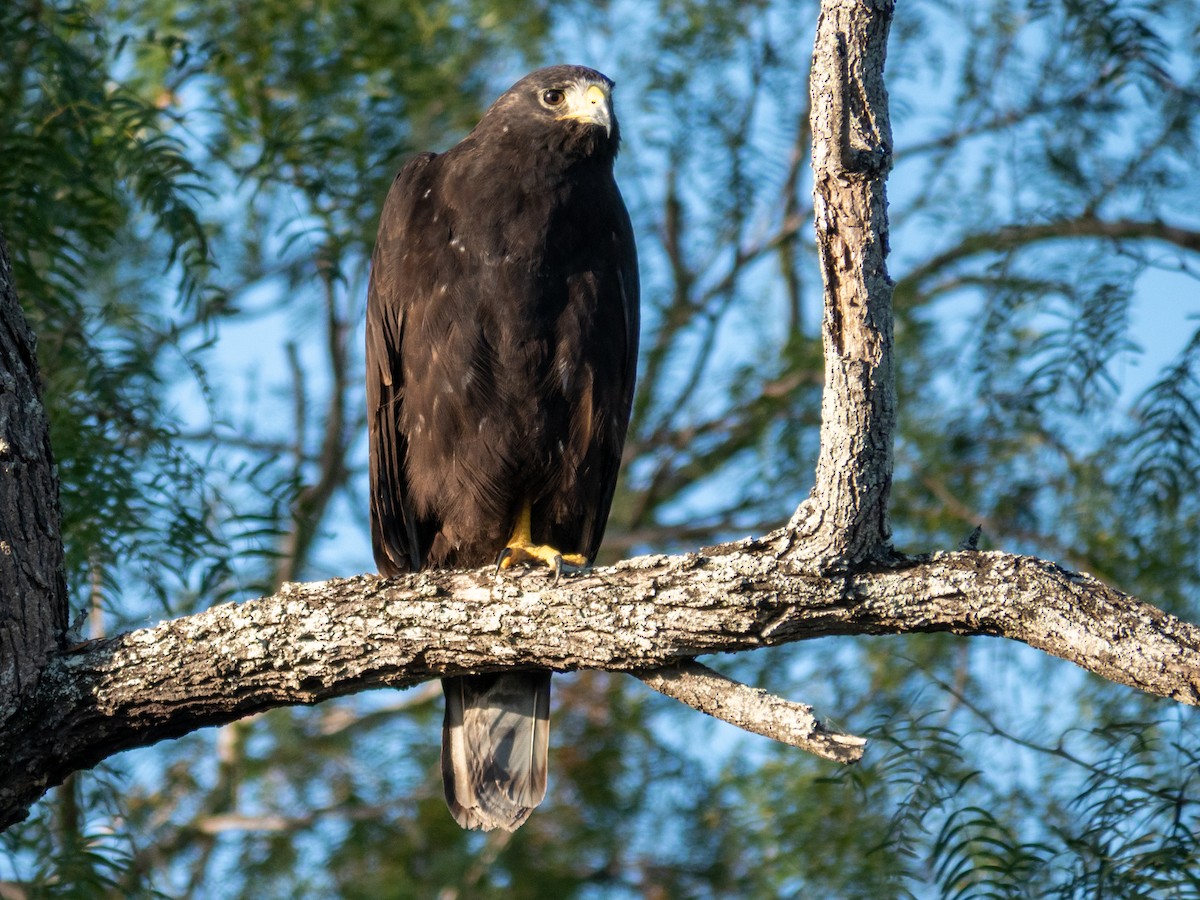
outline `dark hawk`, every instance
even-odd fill
[[[558,66],[537,70],[518,81],[493,104],[470,134],[446,153],[418,155],[398,173],[384,205],[372,262],[366,330],[372,545],[378,570],[385,575],[434,568],[545,564],[559,572],[588,566],[599,548],[614,492],[633,396],[639,327],[638,272],[632,227],[612,172],[620,138],[609,78],[586,67]],[[550,671],[523,671],[446,679],[442,764],[446,800],[460,826],[485,829],[519,827],[545,795]]]

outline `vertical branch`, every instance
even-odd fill
[[[789,158],[788,171],[782,191],[783,202],[781,234],[791,229],[790,234],[779,242],[778,253],[781,272],[788,298],[789,318],[788,342],[797,342],[803,340],[803,296],[799,267],[797,263],[798,227],[800,220],[800,207],[799,184],[803,162],[810,150],[811,140],[811,100],[803,109],[799,118],[796,135]]]
[[[47,419],[40,398],[40,377],[33,348],[34,340],[18,302],[7,245],[0,234],[0,724],[12,715],[24,695],[30,695],[48,656],[57,649],[67,629],[67,596],[64,578],[57,481],[53,471]]]
[[[887,505],[893,470],[892,450],[896,400],[893,368],[892,283],[887,273],[888,231],[885,184],[892,157],[892,141],[883,71],[894,0],[822,0],[810,84],[816,234],[825,292],[823,342],[826,363],[820,452],[813,491],[791,519],[794,555],[823,568],[885,558],[891,552]]]
[[[298,579],[308,561],[311,549],[331,500],[349,476],[345,460],[349,435],[353,432],[348,423],[348,397],[351,379],[349,368],[348,338],[351,328],[339,305],[337,249],[326,244],[316,259],[325,301],[325,335],[330,385],[324,416],[324,428],[317,461],[316,478],[300,491],[297,497],[290,528],[283,544],[275,584]],[[309,404],[303,390],[304,374],[293,345],[289,343],[289,358],[296,387],[296,470],[299,476],[305,469],[305,435]]]

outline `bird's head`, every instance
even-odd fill
[[[600,72],[583,66],[559,65],[536,70],[518,81],[490,106],[475,132],[494,136],[502,135],[511,141],[527,142],[530,147],[547,144],[572,155],[589,156],[600,154],[615,155],[619,141],[619,129],[612,103],[613,81]]]

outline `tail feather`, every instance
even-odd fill
[[[464,828],[516,830],[544,797],[547,781],[550,671],[535,671],[443,679],[446,702],[442,749],[443,782],[447,803],[456,821]]]

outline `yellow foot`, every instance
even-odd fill
[[[530,531],[530,507],[527,502],[522,508],[512,536],[507,545],[499,554],[496,566],[496,573],[517,565],[545,565],[554,570],[556,584],[563,573],[574,574],[584,571],[588,566],[588,560],[581,554],[573,553],[565,554],[552,546],[533,543]]]
[[[555,571],[555,584],[563,573],[574,574],[584,571],[587,567],[587,559],[580,554],[563,554],[552,546],[529,544],[510,544],[501,551],[497,561],[496,573],[520,564],[531,565],[544,564]]]

